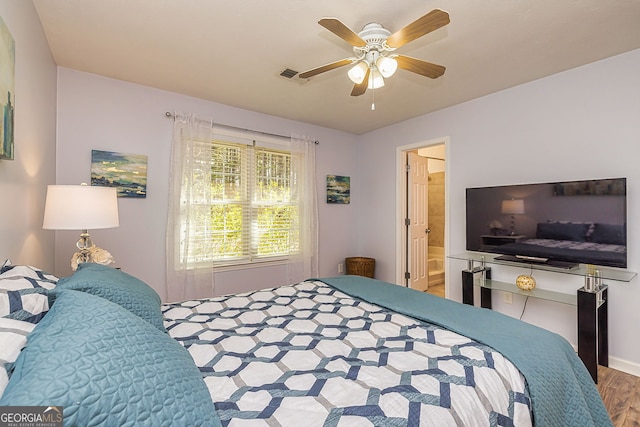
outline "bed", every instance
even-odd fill
[[[535,237],[525,239],[499,246],[494,250],[499,253],[509,255],[521,255],[561,261],[568,263],[588,263],[605,266],[619,267],[627,265],[626,231],[624,225],[617,225],[598,223],[583,223],[547,222],[537,224]]]
[[[466,425],[606,426],[612,424],[589,374],[569,344],[559,336],[495,312],[461,304],[380,281],[357,276],[311,279],[295,284],[222,297],[162,304],[157,294],[143,282],[119,270],[96,264],[83,264],[72,276],[58,279],[33,267],[4,265],[0,278],[0,289],[14,302],[3,309],[0,330],[20,336],[19,350],[3,362],[8,382],[0,385],[0,406],[62,407],[65,425],[133,425],[214,426],[218,425],[347,426],[447,426]],[[14,321],[32,325],[20,333]]]

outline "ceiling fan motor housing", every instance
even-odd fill
[[[368,43],[375,44],[381,44],[391,35],[390,31],[386,29],[380,24],[373,22],[364,26],[362,31],[357,35]]]
[[[385,44],[386,39],[391,35],[390,31],[386,29],[380,24],[373,22],[364,26],[361,32],[357,35],[367,43],[367,45],[363,47],[354,47],[354,52],[358,55],[374,50],[381,52],[391,50]]]

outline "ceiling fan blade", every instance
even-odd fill
[[[309,78],[322,73],[341,67],[347,65],[352,64],[353,60],[348,58],[347,58],[318,67],[304,72],[299,74],[299,78]]]
[[[448,13],[439,9],[435,9],[396,32],[387,38],[386,43],[390,48],[398,48],[409,42],[429,33],[449,23],[450,19]]]
[[[353,46],[359,47],[363,47],[367,45],[366,41],[365,41],[357,34],[336,18],[322,18],[318,23],[322,26],[349,43]]]
[[[434,79],[443,75],[446,69],[444,66],[431,63],[418,59],[402,55],[398,55],[393,57],[397,62],[399,68],[425,76]]]
[[[351,95],[352,96],[359,96],[365,93],[368,86],[368,84],[370,73],[370,68],[367,68],[367,70],[365,76],[361,84],[355,84],[352,90]]]

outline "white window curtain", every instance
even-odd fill
[[[301,228],[300,251],[296,254],[290,254],[287,265],[287,283],[295,283],[310,278],[318,276],[318,223],[315,157],[315,143],[312,139],[301,136],[292,136],[289,146],[289,151],[301,153],[304,164],[302,170],[302,177],[297,177],[302,189],[302,196],[300,201],[301,219]]]
[[[318,275],[318,242],[317,197],[315,173],[315,143],[308,138],[302,137],[273,139],[265,137],[258,142],[252,141],[250,132],[216,128],[211,121],[202,120],[193,115],[174,115],[174,125],[172,150],[168,220],[167,225],[167,285],[168,301],[174,301],[207,297],[215,294],[214,280],[215,268],[220,266],[220,262],[212,259],[211,255],[216,253],[212,236],[210,207],[215,196],[212,192],[212,141],[231,138],[233,142],[264,146],[277,145],[278,149],[292,152],[292,161],[304,163],[291,168],[291,190],[298,200],[299,220],[291,222],[289,236],[300,236],[290,246],[290,253],[277,261],[285,264],[285,275],[282,282],[293,283]]]
[[[214,270],[213,265],[200,262],[196,257],[187,256],[191,253],[189,245],[196,241],[203,245],[203,251],[213,251],[213,247],[205,246],[212,240],[206,238],[210,231],[210,216],[206,211],[211,198],[211,169],[210,165],[211,153],[211,145],[202,143],[212,139],[212,122],[199,119],[193,115],[174,115],[174,125],[171,158],[171,167],[169,191],[169,203],[167,227],[167,293],[168,301],[177,301],[214,296]]]

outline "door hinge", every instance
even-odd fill
[[[405,226],[407,226],[411,225],[411,221],[410,218],[405,218],[404,222]]]
[[[405,170],[406,172],[410,172],[411,166],[410,164],[406,164],[405,166]]]
[[[404,274],[404,278],[407,280],[411,279],[410,278],[410,274],[409,272],[405,272]]]

